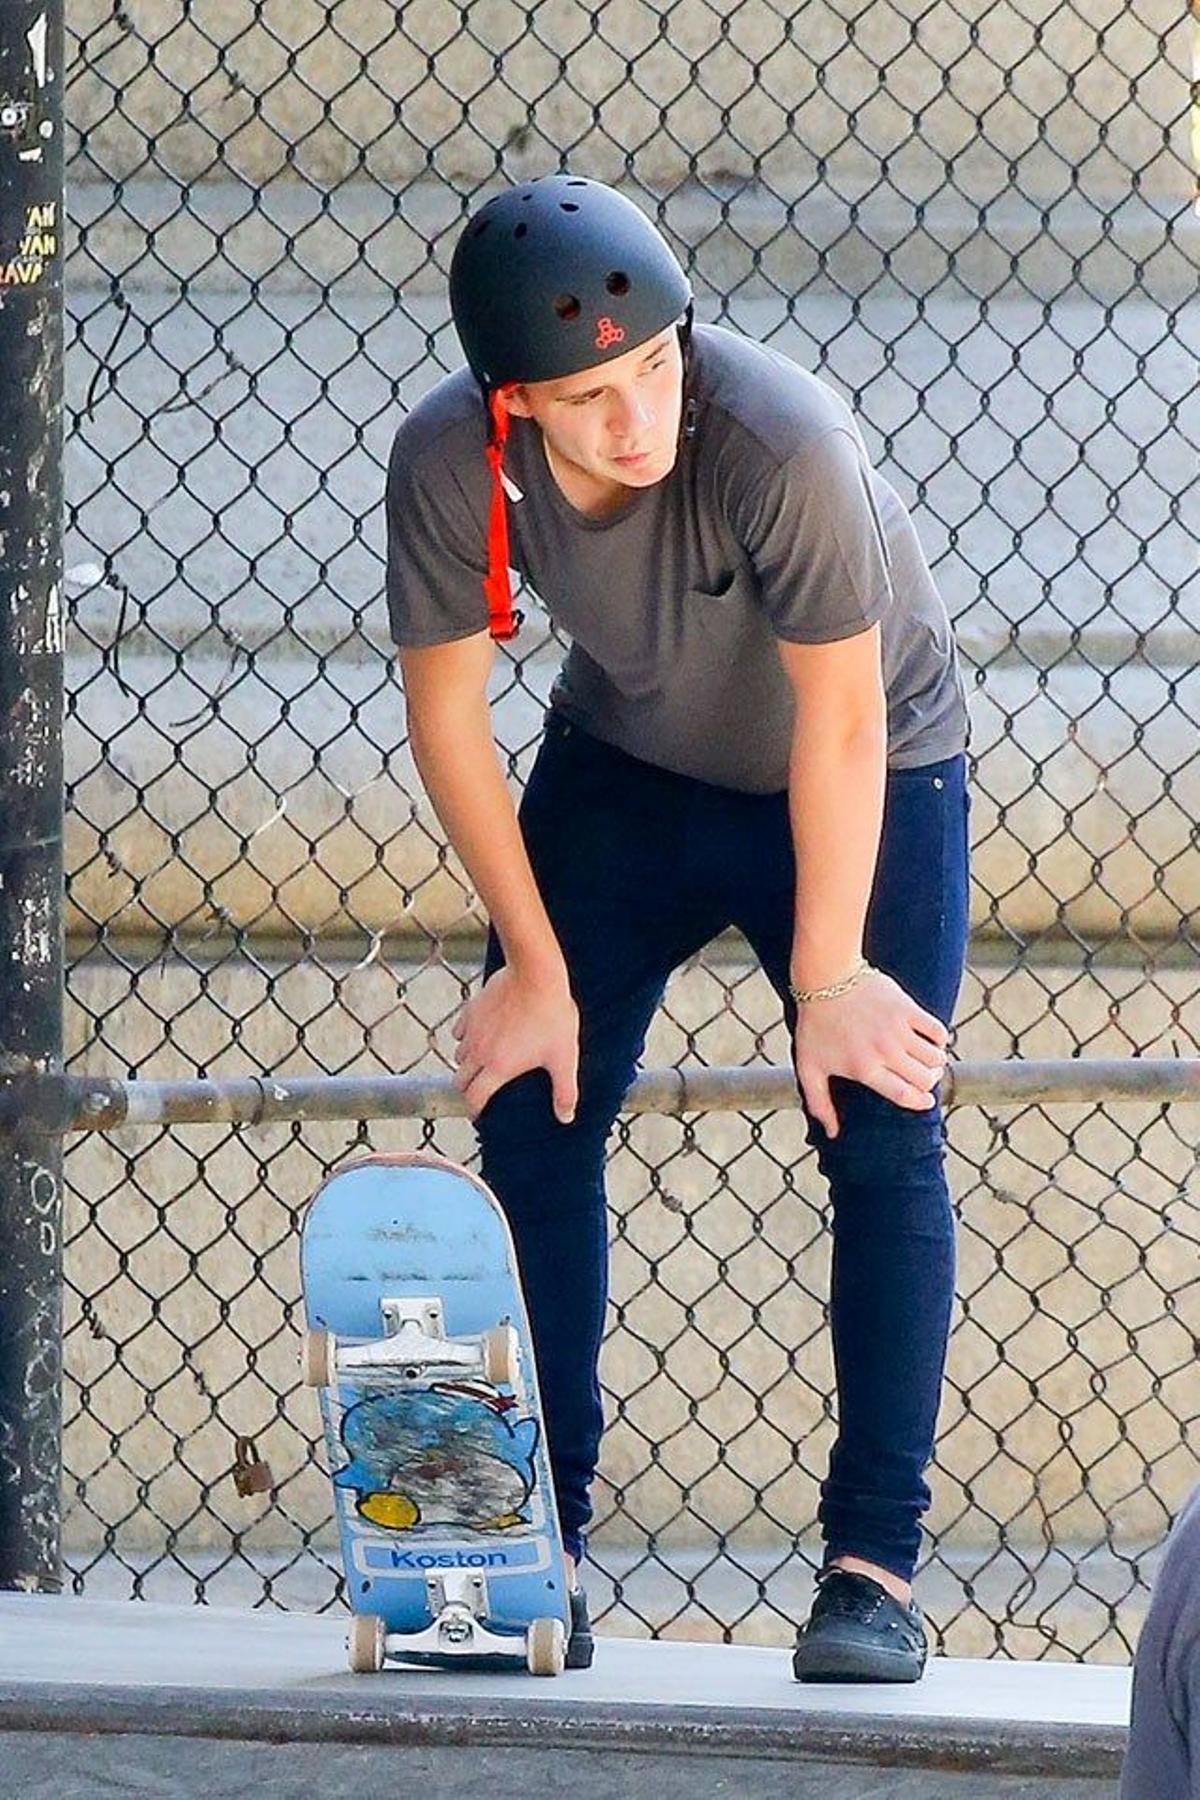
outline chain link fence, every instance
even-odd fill
[[[408,755],[382,600],[382,469],[400,413],[458,358],[443,292],[449,251],[464,213],[499,182],[569,165],[619,183],[658,218],[694,275],[702,314],[775,344],[847,394],[877,460],[909,504],[958,628],[974,692],[975,938],[957,1038],[960,1057],[1197,1054],[1195,896],[1200,890],[1200,611],[1195,570],[1195,245],[1186,134],[1188,22],[1160,0],[771,3],[766,0],[462,0],[193,0],[78,0],[70,36],[68,915],[70,1068],[110,1076],[427,1072],[449,1067],[449,1026],[480,960],[481,914],[426,805]],[[1126,1658],[1166,1524],[1197,1474],[1195,1132],[1182,1109],[1146,1103],[957,1110],[951,1126],[962,1266],[923,1591],[945,1652]],[[352,1149],[428,1146],[470,1160],[470,1130],[441,1122],[120,1129],[68,1148],[66,1541],[75,1587],[93,1592],[327,1608],[340,1589],[314,1402],[298,1383],[297,1220],[323,1173]],[[613,1289],[604,1374],[609,1413],[590,1581],[607,1629],[780,1642],[806,1602],[818,1487],[832,1433],[825,1200],[791,1111],[625,1118],[612,1148]],[[673,981],[647,1050],[651,1065],[786,1062],[775,1000],[739,941],[720,941]],[[495,726],[520,782],[561,647],[529,595],[526,628],[496,661]],[[271,1500],[239,1500],[229,1476],[237,1437],[251,1437],[275,1473]]]

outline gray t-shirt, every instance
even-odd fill
[[[1136,1652],[1130,1737],[1120,1785],[1120,1800],[1200,1800],[1200,1491],[1197,1487],[1180,1514],[1170,1536]]]
[[[538,426],[514,417],[505,457],[511,559],[571,643],[552,696],[553,705],[590,733],[653,764],[737,790],[772,793],[786,787],[794,705],[775,639],[817,644],[847,638],[881,622],[891,767],[914,767],[955,755],[966,745],[967,713],[951,628],[905,508],[889,484],[872,470],[852,413],[830,387],[783,356],[720,327],[695,328],[689,386],[694,421],[670,475],[601,519],[584,516],[566,500],[549,470]],[[388,598],[393,637],[402,648],[448,642],[487,629],[484,576],[490,477],[483,452],[484,413],[477,385],[465,370],[445,378],[413,409],[397,431],[387,476]]]

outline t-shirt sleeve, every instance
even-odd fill
[[[434,454],[411,456],[402,426],[391,451],[386,488],[387,553],[386,586],[391,635],[400,647],[425,647],[475,634],[488,628],[488,608],[482,584],[486,568],[486,526],[475,516],[450,466]]]
[[[892,600],[886,544],[871,492],[870,468],[860,443],[851,431],[835,426],[777,465],[745,492],[738,534],[755,570],[764,607],[778,637],[798,643],[834,642],[860,633],[882,618]]]
[[[1121,1800],[1139,1800],[1158,1794],[1200,1799],[1200,1491],[1197,1487],[1175,1523],[1155,1584],[1148,1613],[1139,1637],[1134,1667],[1130,1732],[1120,1789]]]

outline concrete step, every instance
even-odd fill
[[[918,1685],[894,1687],[797,1685],[786,1653],[777,1649],[603,1640],[593,1670],[542,1682],[525,1675],[388,1669],[376,1677],[350,1675],[345,1664],[345,1618],[8,1594],[0,1597],[0,1733],[225,1740],[230,1743],[389,1746],[423,1754],[455,1746],[479,1781],[488,1755],[515,1751],[504,1785],[519,1778],[527,1793],[646,1793],[656,1764],[673,1767],[656,1785],[660,1795],[715,1793],[783,1794],[779,1767],[789,1767],[788,1795],[818,1791],[799,1782],[822,1775],[821,1793],[834,1796],[1053,1793],[1112,1793],[1124,1747],[1130,1685],[1128,1668],[1061,1663],[935,1659]],[[563,1755],[593,1757],[609,1786],[575,1786],[564,1778]],[[646,1760],[646,1779],[638,1786],[620,1786],[638,1758]],[[869,1771],[888,1770],[887,1786],[869,1785]],[[736,1763],[753,1765],[753,1780],[735,1779]]]
[[[421,1794],[441,1800],[478,1800],[481,1795],[541,1800],[721,1800],[973,1800],[1116,1800],[1117,1781],[1101,1777],[1052,1778],[989,1773],[865,1767],[861,1764],[756,1760],[742,1756],[654,1753],[565,1748],[413,1746],[251,1742],[141,1734],[97,1736],[0,1732],[0,1755],[11,1792],[26,1800],[148,1800],[249,1800],[363,1800],[364,1795]]]

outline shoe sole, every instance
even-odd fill
[[[921,1679],[925,1666],[925,1658],[916,1661],[908,1655],[866,1649],[826,1645],[807,1654],[802,1647],[793,1655],[793,1675],[801,1683],[913,1683]]]

